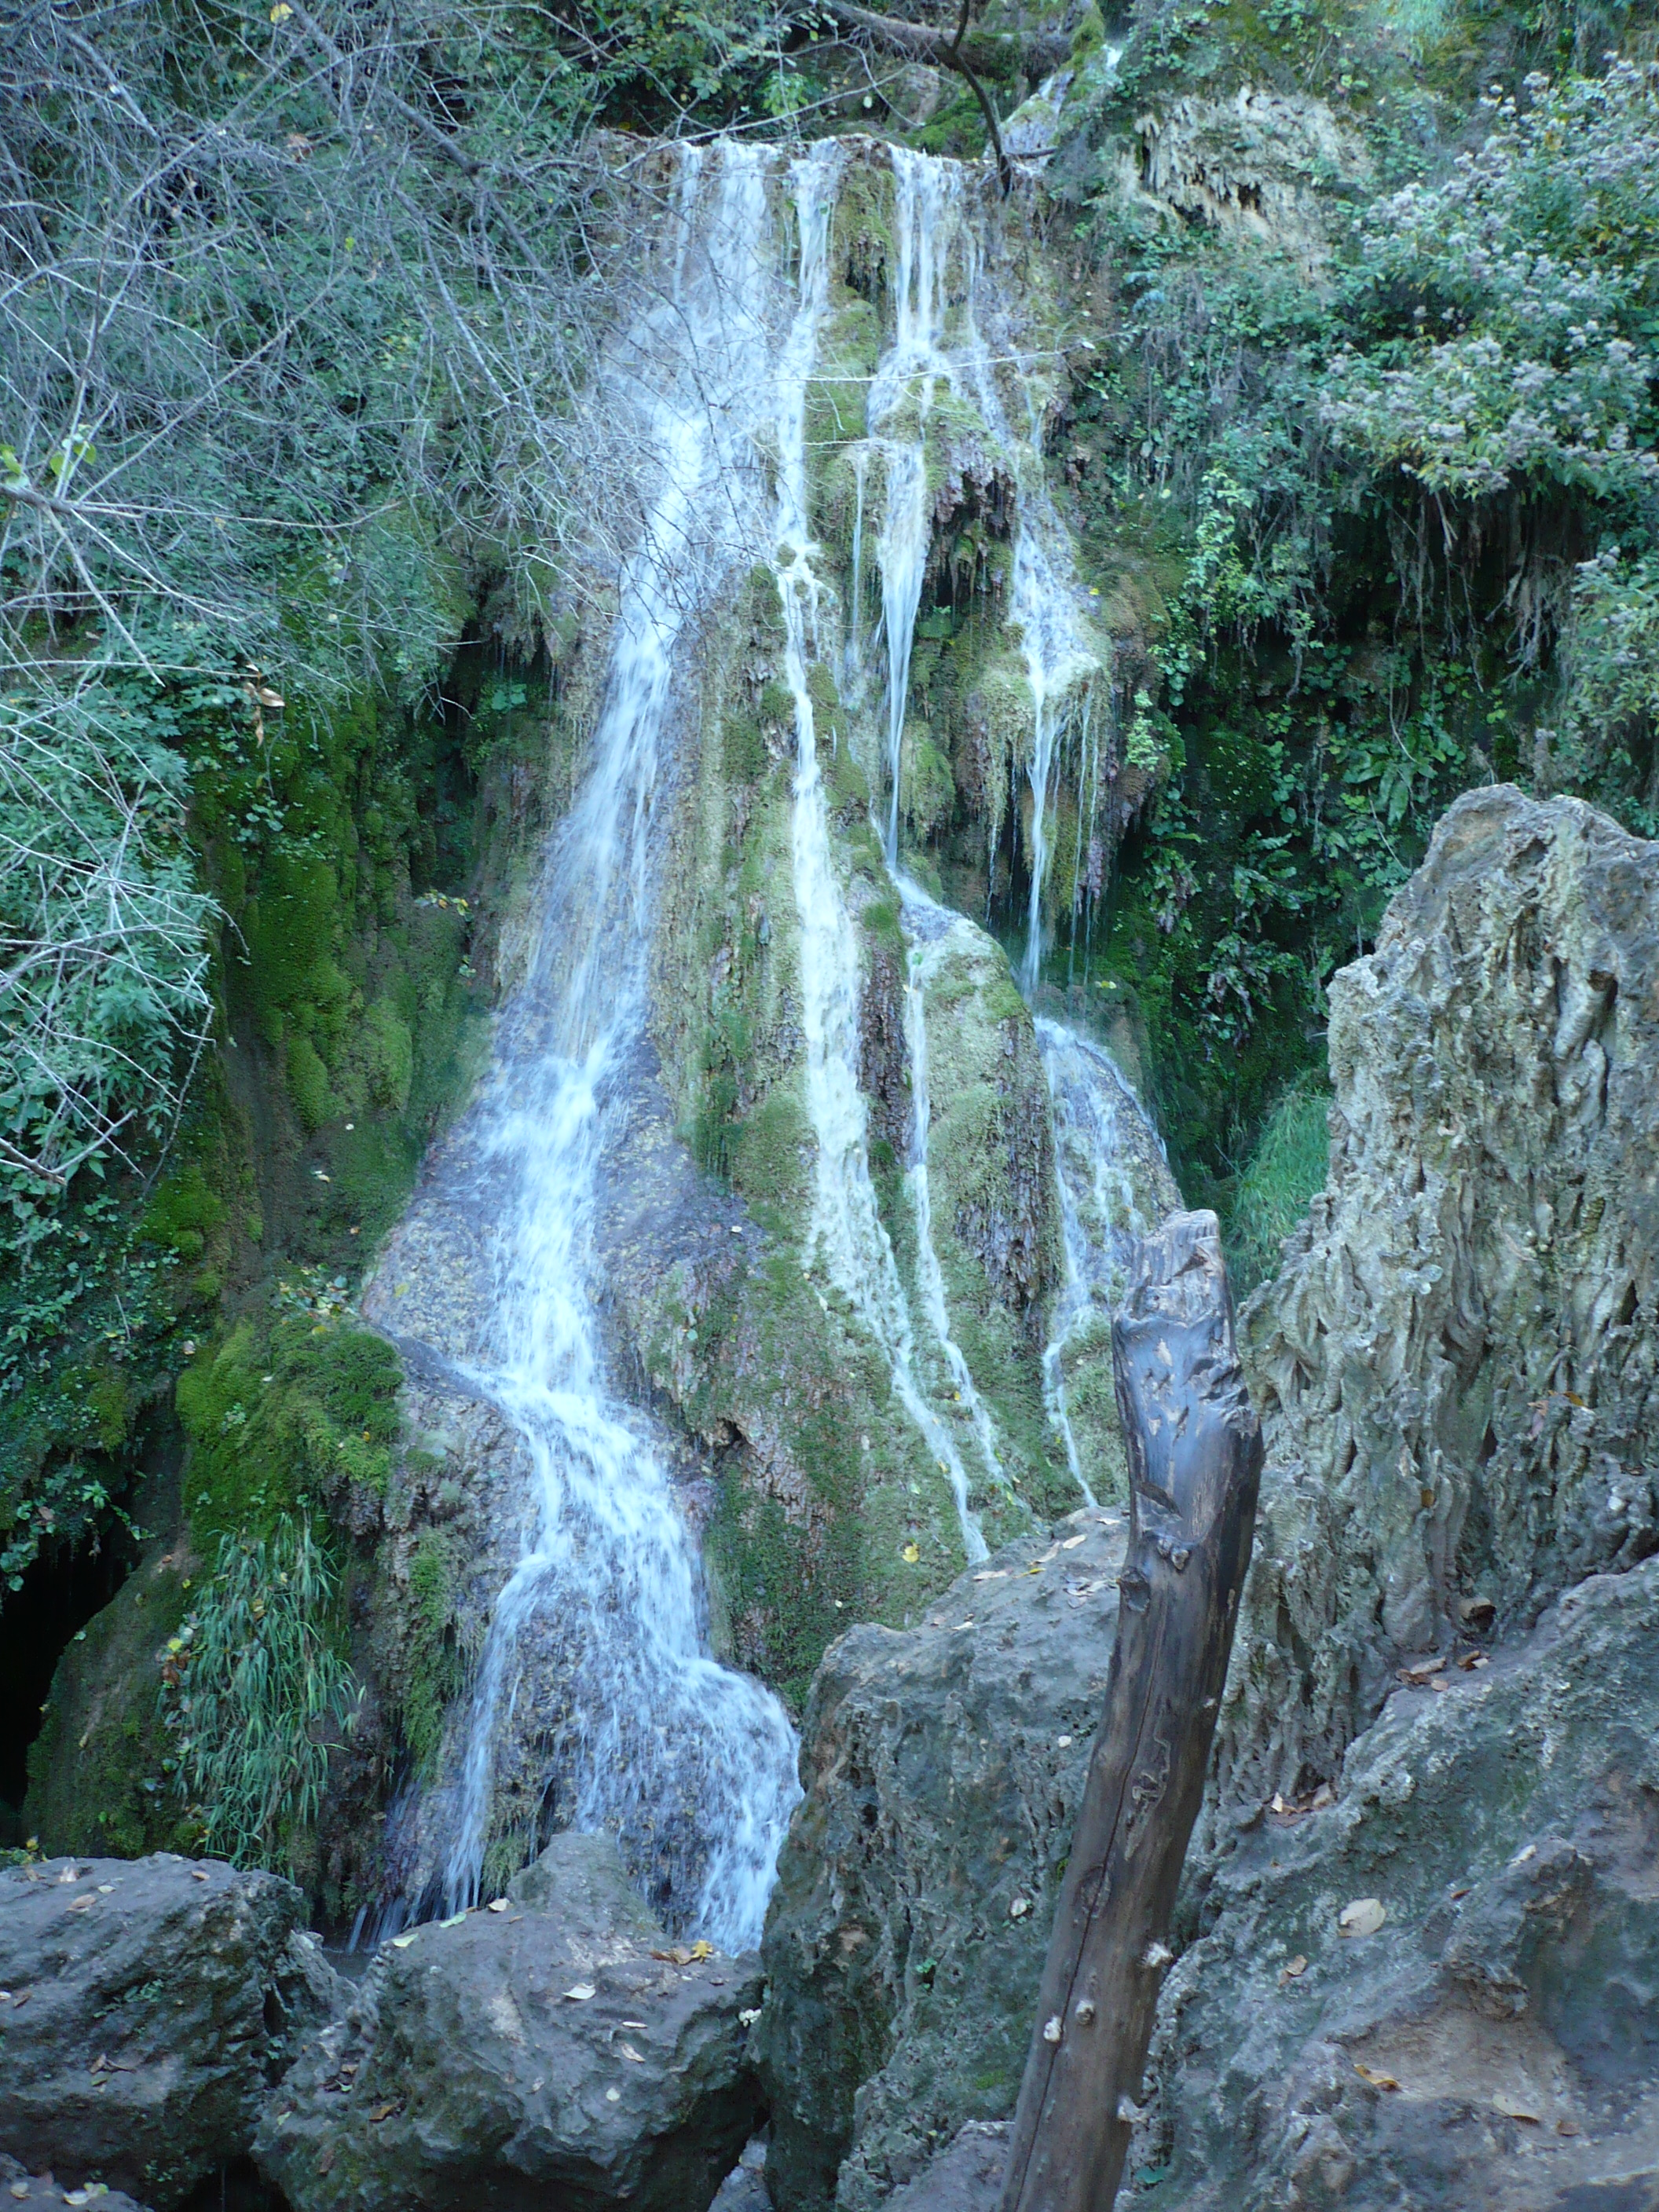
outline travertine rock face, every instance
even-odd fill
[[[759,2097],[744,2046],[761,1997],[757,1960],[678,1954],[631,1888],[610,1837],[564,1834],[511,1884],[502,1908],[420,1929],[381,1949],[368,1977],[269,2103],[254,2148],[258,2165],[299,2212],[544,2212],[547,2206],[630,2207],[630,2212],[704,2212],[738,2159],[759,2114]]]
[[[1449,1669],[1443,1687],[1402,1687],[1349,1753],[1337,1802],[1305,1816],[1265,1814],[1213,1876],[1203,1906],[1206,1928],[1170,1972],[1150,2064],[1148,2110],[1130,2159],[1138,2212],[1642,2212],[1659,2201],[1659,1901],[1652,1875],[1659,1833],[1659,1559],[1625,1574],[1592,1577],[1562,1598],[1528,1638],[1478,1670]]]
[[[831,1647],[817,1674],[804,1727],[802,1773],[807,1793],[784,1849],[763,1953],[769,1990],[755,2045],[773,2113],[766,2180],[780,2212],[866,2211],[918,2172],[967,2120],[1006,2116],[1017,2095],[1058,1882],[1083,1786],[1114,1640],[1126,1523],[1088,1510],[1061,1524],[1054,1540],[1022,1540],[962,1577],[910,1632],[860,1626]]]
[[[1392,901],[1374,954],[1339,974],[1331,988],[1332,1146],[1328,1186],[1241,1325],[1246,1368],[1268,1439],[1256,1559],[1243,1613],[1219,1752],[1221,1824],[1338,1771],[1345,1747],[1376,1712],[1402,1657],[1445,1648],[1470,1625],[1524,1630],[1554,1595],[1594,1572],[1632,1565],[1659,1544],[1659,851],[1571,799],[1540,803],[1504,787],[1466,796],[1442,820],[1424,866]]]
[[[36,2172],[49,2168],[62,2186],[96,2179],[167,2210],[224,2161],[246,2153],[264,2100],[331,2003],[336,1978],[303,1927],[304,1900],[297,1888],[273,1875],[160,1854],[141,1860],[53,1860],[0,1872],[0,2149]]]

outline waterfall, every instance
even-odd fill
[[[951,381],[951,365],[942,349],[947,300],[945,278],[951,244],[958,237],[971,249],[971,233],[960,222],[962,178],[957,167],[896,146],[890,150],[895,181],[894,226],[897,247],[895,337],[871,381],[867,422],[885,467],[885,498],[877,555],[882,580],[883,620],[889,663],[886,759],[890,791],[884,845],[890,867],[897,857],[902,738],[915,628],[927,562],[932,520],[924,437],[937,383]]]
[[[1042,1363],[1045,1400],[1051,1423],[1063,1441],[1070,1469],[1090,1503],[1095,1502],[1081,1464],[1067,1401],[1064,1361],[1097,1324],[1107,1324],[1122,1298],[1138,1240],[1182,1203],[1157,1127],[1109,1053],[1058,1023],[1039,1016],[1035,1024],[1053,1103],[1065,1265],[1064,1282],[1054,1307]]]
[[[912,1318],[869,1172],[866,1104],[858,1083],[860,963],[857,936],[836,874],[817,751],[816,712],[808,685],[808,661],[818,655],[822,586],[813,568],[805,452],[805,387],[829,294],[828,236],[841,156],[830,141],[793,165],[801,249],[798,302],[780,382],[776,580],[786,625],[786,677],[794,701],[797,757],[791,823],[793,872],[800,924],[800,962],[808,1114],[817,1142],[814,1207],[806,1246],[808,1267],[819,1263],[884,1351],[900,1401],[931,1447],[954,1495],[966,1557],[975,1563],[988,1555],[985,1539],[969,1504],[968,1476],[951,1431],[928,1404],[918,1380]]]
[[[470,1212],[489,1245],[488,1316],[460,1356],[440,1345],[451,1372],[514,1424],[534,1475],[517,1562],[496,1600],[469,1709],[451,1808],[442,1886],[450,1911],[477,1899],[490,1822],[498,1737],[526,1687],[518,1650],[531,1622],[555,1653],[545,1726],[555,1736],[574,1826],[614,1832],[630,1865],[652,1868],[676,1920],[731,1950],[757,1943],[781,1838],[798,1792],[793,1734],[781,1705],[757,1682],[716,1663],[707,1649],[700,1565],[649,1429],[607,1380],[598,1322],[592,1229],[602,1161],[626,1123],[628,1066],[645,1029],[655,798],[672,741],[678,659],[691,619],[753,538],[752,411],[772,387],[767,156],[728,144],[710,155],[682,153],[673,276],[611,362],[610,396],[632,409],[648,495],[642,536],[622,577],[607,679],[584,788],[549,852],[537,950],[528,980],[504,1014],[489,1080],[438,1161],[404,1245],[420,1255],[422,1213]]]

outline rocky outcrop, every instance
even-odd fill
[[[1555,1594],[1592,1573],[1634,1565],[1659,1541],[1659,846],[1640,842],[1577,800],[1534,801],[1504,787],[1466,796],[1442,820],[1424,866],[1392,901],[1375,950],[1331,984],[1332,1143],[1328,1187],[1242,1321],[1245,1364],[1268,1440],[1256,1560],[1241,1622],[1218,1755],[1224,1820],[1338,1774],[1345,1747],[1377,1711],[1402,1658],[1449,1650],[1471,1628],[1525,1629]]]
[[[385,1945],[349,2005],[325,2030],[269,2106],[254,2147],[258,2162],[297,2212],[538,2212],[550,2202],[645,2212],[705,2212],[752,2133],[760,2100],[744,2046],[761,1997],[758,1961],[708,1954],[705,1946],[674,1948],[630,1887],[611,1838],[563,1834],[487,1909],[418,1929]]]
[[[756,2049],[773,2112],[766,2178],[779,2212],[817,2212],[833,2203],[862,2212],[917,2173],[967,2120],[1004,2117],[1017,2096],[1052,1911],[1098,1715],[1115,1632],[1125,1524],[1091,1510],[1062,1523],[1054,1540],[1015,1543],[960,1578],[911,1632],[859,1626],[830,1648],[817,1676],[803,1730],[802,1777],[807,1792],[785,1845],[763,1951],[769,1988]]]
[[[1228,100],[1183,96],[1163,113],[1150,113],[1137,120],[1138,161],[1125,180],[1129,191],[1187,222],[1199,223],[1289,252],[1314,275],[1328,258],[1332,225],[1323,201],[1366,179],[1370,165],[1362,141],[1320,100],[1245,86]]]
[[[1204,1932],[1170,1972],[1149,2069],[1151,2100],[1131,2159],[1141,2205],[1194,2212],[1293,2212],[1340,2204],[1345,2212],[1620,2212],[1659,2203],[1659,1900],[1653,1884],[1659,1729],[1659,1559],[1623,1575],[1592,1577],[1560,1601],[1524,1644],[1394,1695],[1383,1716],[1349,1752],[1338,1802],[1306,1815],[1265,1814],[1211,1881]]]
[[[276,1876],[161,1854],[143,1860],[49,1860],[0,1874],[0,2148],[33,2170],[50,2168],[63,2186],[94,2179],[168,2208],[223,2162],[247,2151],[264,2099],[331,2002],[335,1978],[303,1925],[304,1902],[299,1891]]]

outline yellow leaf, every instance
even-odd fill
[[[292,8],[288,0],[278,0],[278,4],[273,6],[270,11],[270,20],[273,25],[280,24],[292,15]]]
[[[920,1554],[917,1544],[914,1540],[903,1546],[901,1556],[906,1563],[914,1565],[919,1562]]]

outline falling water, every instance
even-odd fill
[[[817,1147],[814,1209],[806,1244],[808,1267],[819,1263],[884,1350],[901,1403],[927,1440],[952,1489],[967,1558],[975,1563],[988,1555],[983,1534],[969,1503],[969,1480],[953,1436],[928,1403],[918,1382],[912,1319],[869,1173],[866,1105],[858,1083],[860,965],[857,937],[835,872],[807,670],[818,651],[821,585],[812,567],[805,453],[805,388],[828,297],[828,234],[840,154],[825,143],[793,166],[801,248],[798,305],[779,380],[777,580],[786,624],[786,676],[794,700],[798,754],[791,823],[793,880],[800,921],[800,963],[808,1110]]]
[[[450,1910],[477,1899],[489,1830],[498,1741],[517,1704],[549,1692],[519,1662],[528,1624],[556,1654],[544,1725],[556,1735],[575,1827],[615,1832],[628,1861],[666,1880],[673,1917],[731,1949],[757,1942],[779,1845],[798,1791],[793,1731],[775,1698],[708,1655],[699,1565],[647,1425],[616,1395],[605,1375],[595,1302],[594,1212],[604,1154],[625,1116],[627,1063],[644,1029],[654,799],[672,728],[678,659],[690,619],[745,546],[750,409],[772,386],[765,155],[728,145],[705,161],[684,155],[672,296],[645,315],[614,370],[615,393],[635,409],[650,495],[641,542],[622,580],[608,680],[585,787],[549,854],[538,950],[529,980],[505,1015],[489,1083],[434,1171],[432,1206],[466,1206],[494,1229],[489,1319],[468,1357],[448,1364],[516,1427],[535,1474],[520,1559],[497,1598],[466,1722],[442,1882]]]
[[[1066,1399],[1064,1358],[1097,1322],[1109,1321],[1121,1300],[1138,1241],[1182,1202],[1156,1126],[1109,1053],[1056,1022],[1039,1017],[1035,1024],[1052,1097],[1066,1274],[1053,1311],[1042,1362],[1045,1398],[1051,1422],[1063,1441],[1071,1472],[1091,1504],[1094,1500],[1080,1462]]]
[[[868,424],[885,467],[885,497],[877,556],[882,579],[883,622],[889,659],[887,759],[890,806],[884,844],[890,867],[896,860],[903,727],[915,629],[927,562],[931,520],[925,445],[926,425],[938,383],[951,381],[952,368],[944,349],[949,248],[957,235],[971,252],[972,236],[955,219],[961,205],[961,174],[957,167],[896,147],[890,150],[896,185],[894,222],[898,252],[895,336],[871,383]]]

